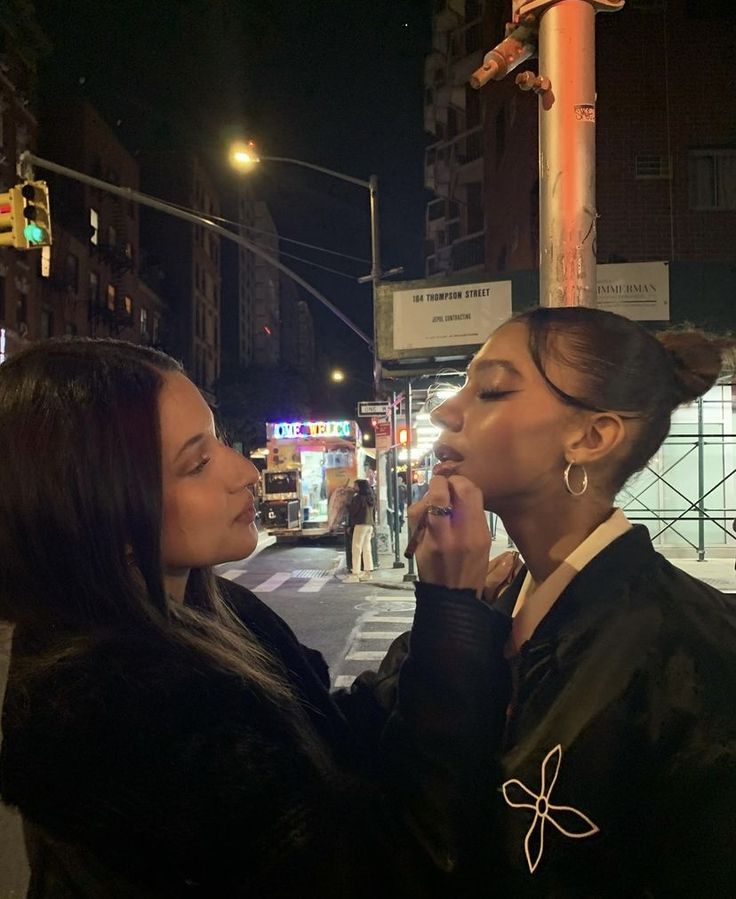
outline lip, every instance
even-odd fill
[[[433,474],[440,475],[448,477],[457,472],[458,469],[463,460],[463,455],[447,443],[440,440],[435,443],[434,448],[434,452],[439,461],[433,468]]]
[[[234,520],[234,523],[245,524],[252,524],[255,520],[256,513],[254,504],[248,504],[245,508]]]
[[[460,462],[453,462],[443,461],[436,463],[432,470],[433,475],[439,475],[447,477],[457,473],[460,466]]]

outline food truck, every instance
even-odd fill
[[[320,536],[344,531],[348,504],[354,493],[353,485],[356,478],[363,477],[364,453],[361,444],[361,432],[355,420],[335,421],[298,421],[267,423],[268,465],[262,476],[262,520],[269,533],[285,539],[301,536]]]

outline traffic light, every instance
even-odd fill
[[[402,447],[406,447],[408,442],[408,430],[405,426],[398,429],[398,435],[399,443]]]
[[[28,182],[13,187],[6,193],[0,194],[0,246],[11,246],[17,249],[24,250],[51,245],[51,227],[48,188],[46,182],[41,181]]]
[[[24,220],[23,215],[23,199],[17,186],[4,193],[0,194],[0,246],[10,246],[20,248],[26,248],[27,244],[23,235]]]
[[[24,202],[23,209],[23,217],[24,221],[23,234],[28,248],[50,246],[52,242],[48,185],[43,181],[29,181],[14,189],[19,189]]]

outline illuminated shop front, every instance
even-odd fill
[[[310,529],[321,533],[339,530],[343,527],[348,502],[353,493],[353,484],[362,469],[361,433],[355,421],[339,420],[335,421],[304,421],[267,423],[268,468],[263,475],[264,500],[268,503],[298,503],[298,525],[293,507],[287,509],[272,507],[266,510],[264,521],[271,530]]]

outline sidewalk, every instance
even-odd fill
[[[736,592],[736,572],[734,568],[734,560],[730,558],[708,558],[700,563],[697,559],[669,558],[670,562],[694,577],[724,592]],[[408,561],[401,556],[404,567],[400,569],[393,569],[394,554],[380,554],[378,568],[374,573],[371,585],[385,589],[413,591],[413,583],[403,581],[404,577],[408,572]],[[505,545],[496,545],[492,557],[506,550]]]

